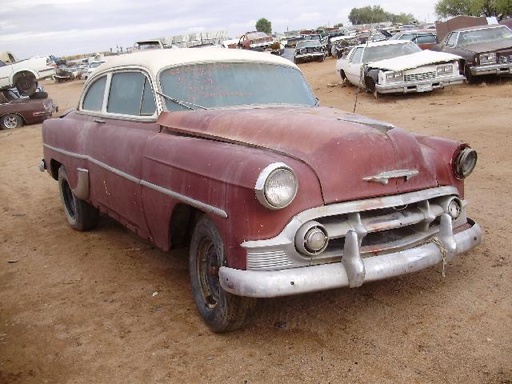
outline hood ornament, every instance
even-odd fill
[[[384,185],[388,184],[389,180],[397,178],[403,178],[407,181],[412,178],[419,174],[419,170],[411,170],[403,169],[401,170],[385,171],[373,176],[368,176],[363,178],[364,181],[380,183]]]

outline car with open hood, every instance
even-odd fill
[[[481,227],[468,217],[463,181],[475,169],[477,155],[467,142],[413,134],[391,124],[341,110],[321,106],[297,65],[279,56],[243,50],[206,48],[147,51],[117,56],[97,69],[87,80],[77,106],[58,119],[47,119],[42,127],[43,158],[39,167],[57,181],[67,223],[80,232],[102,226],[100,214],[107,214],[164,251],[179,247],[188,247],[189,276],[196,307],[205,322],[216,333],[240,328],[248,319],[257,298],[269,298],[344,287],[358,287],[367,282],[398,276],[450,261],[481,243]]]
[[[343,83],[349,83],[372,93],[377,97],[381,94],[396,93],[414,93],[428,92],[448,86],[463,83],[464,79],[459,70],[459,56],[453,54],[423,50],[417,45],[411,41],[403,40],[388,40],[384,41],[357,45],[336,61],[336,70]]]
[[[484,76],[508,76],[512,75],[512,30],[505,25],[497,25],[482,25],[458,29],[448,32],[440,44],[433,46],[432,50],[451,53],[461,56],[461,70],[464,74],[468,82],[472,82]]]

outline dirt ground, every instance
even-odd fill
[[[55,181],[36,169],[42,155],[40,124],[0,133],[0,383],[399,383],[512,383],[512,265],[511,261],[512,165],[512,80],[474,85],[462,85],[429,94],[377,98],[338,84],[334,58],[324,62],[300,65],[322,104],[360,113],[384,120],[411,131],[468,141],[479,153],[478,168],[465,184],[470,216],[484,228],[484,244],[448,265],[444,279],[439,266],[403,277],[372,283],[356,289],[341,289],[312,294],[260,301],[253,319],[245,329],[224,335],[211,334],[196,312],[188,280],[186,251],[163,253],[104,216],[97,230],[85,233],[72,231],[66,224]],[[76,105],[83,82],[78,81],[59,84],[45,83],[45,88],[63,111]]]

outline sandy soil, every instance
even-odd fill
[[[468,141],[480,154],[478,169],[465,183],[470,215],[485,229],[484,244],[449,265],[443,279],[440,266],[395,279],[369,284],[357,289],[344,289],[293,297],[260,301],[251,323],[241,331],[223,335],[212,334],[197,315],[188,283],[186,252],[163,253],[106,217],[97,230],[83,234],[67,228],[57,191],[57,183],[36,168],[42,156],[40,124],[0,133],[0,383],[415,383],[512,383],[512,293],[511,234],[512,146],[512,81],[449,88],[429,94],[379,98],[357,92],[355,88],[339,86],[333,58],[323,62],[301,65],[322,104],[361,113],[396,124],[411,131]],[[77,82],[44,85],[62,111],[75,106],[83,83]]]

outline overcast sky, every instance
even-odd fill
[[[0,15],[0,51],[9,50],[20,58],[27,58],[31,56],[52,54],[58,56],[105,51],[118,47],[130,47],[138,40],[200,32],[225,31],[233,38],[247,31],[254,30],[256,21],[264,17],[271,22],[273,32],[329,26],[339,23],[348,24],[348,16],[352,8],[380,5],[386,12],[412,14],[420,21],[435,22],[435,0],[291,0],[287,1],[271,0],[255,0],[251,1],[237,0],[98,0],[1,0]]]

